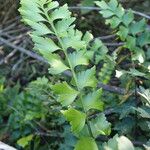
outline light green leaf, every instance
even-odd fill
[[[122,136],[117,140],[118,142],[118,150],[134,150],[134,147],[132,143],[129,139],[124,136]]]
[[[78,51],[80,52],[74,52],[69,54],[68,56],[73,68],[79,65],[88,65],[89,62],[86,56],[86,53],[82,51]]]
[[[83,37],[83,41],[85,41],[87,45],[88,45],[91,40],[93,39],[93,35],[89,32],[87,31]]]
[[[123,17],[125,13],[125,11],[121,4],[119,4],[119,5],[115,11],[115,15],[117,16],[122,20]]]
[[[51,67],[50,69],[49,67],[49,73],[52,74],[59,74],[69,69],[69,67],[64,64],[59,56],[59,55],[54,54],[50,53],[43,52],[45,53],[43,54],[44,58],[46,58]]]
[[[32,39],[35,44],[35,49],[40,50],[51,52],[53,52],[59,49],[62,49],[56,45],[50,38],[45,38],[33,35],[31,35]]]
[[[74,132],[76,134],[80,132],[83,128],[85,124],[86,116],[86,114],[75,109],[71,108],[67,109],[69,110],[62,111],[63,114],[70,123],[71,124],[71,128],[72,132]]]
[[[66,3],[65,6],[64,4],[61,8],[60,6],[59,8],[54,10],[50,15],[51,21],[53,21],[57,19],[61,19],[70,18],[71,13],[68,9],[68,7]]]
[[[115,16],[110,19],[107,19],[106,22],[106,24],[110,24],[112,29],[117,28],[115,27],[119,27],[118,26],[121,22],[121,20],[117,17]]]
[[[60,21],[59,20],[56,24],[56,28],[57,32],[58,33],[60,37],[67,37],[68,35],[68,33],[67,32],[70,26],[75,20],[76,19],[72,17],[70,18],[64,19]],[[74,27],[74,26],[75,25],[71,26]]]
[[[26,0],[22,0],[21,2],[20,0],[20,4],[23,6],[19,9],[19,11],[22,10],[26,10],[24,11],[28,10],[38,13],[42,12],[41,11],[39,8],[37,3],[35,2],[37,1]],[[29,4],[30,4],[30,5],[29,6]]]
[[[96,137],[99,135],[110,135],[111,131],[111,125],[107,120],[104,114],[102,112],[101,114],[91,121],[91,126],[93,135]]]
[[[58,7],[59,5],[60,4],[56,1],[52,1],[51,3],[50,1],[47,5],[47,11],[51,10]]]
[[[136,47],[136,38],[132,36],[127,36],[126,40],[127,38],[126,45],[125,46],[132,51],[135,51]]]
[[[106,9],[100,11],[100,12],[104,18],[108,18],[114,15],[114,14],[115,13],[110,10],[104,10]]]
[[[138,93],[146,100],[149,105],[150,105],[150,89],[145,89],[142,87],[140,87],[140,91]]]
[[[57,97],[58,95],[58,99],[57,99],[63,106],[67,106],[69,105],[74,101],[78,94],[78,91],[77,91],[71,87],[65,82],[61,83],[59,83],[52,86],[52,91],[53,89],[54,95],[55,93]]]
[[[96,109],[102,111],[103,109],[103,107],[104,103],[100,100],[102,99],[100,99],[102,94],[102,90],[100,90],[102,89],[98,90],[88,94],[84,97],[83,96],[82,102],[85,109],[87,111],[91,109]]]
[[[143,77],[147,74],[141,72],[136,69],[131,69],[130,67],[130,72],[127,72],[133,76],[138,76]]]
[[[134,19],[134,15],[132,11],[133,10],[128,10],[128,12],[123,16],[122,20],[124,24],[128,27],[128,26]]]
[[[29,135],[18,140],[17,143],[19,145],[24,148],[27,146],[32,139],[33,137],[32,133],[31,135]]]
[[[79,140],[75,146],[75,149],[73,150],[98,150],[97,144],[96,143],[94,139],[90,137],[83,137],[80,139]]]
[[[31,20],[31,17],[33,22],[34,21],[36,22],[41,21],[46,21],[45,18],[44,19],[40,13],[42,13],[40,9],[39,9],[37,4],[35,3],[37,2],[32,1],[32,2],[28,0],[24,0],[24,1],[22,0],[20,3],[22,7],[19,9],[19,11],[23,17],[23,20],[25,23],[24,19],[26,19]],[[30,6],[29,4],[30,2]]]
[[[118,135],[116,135],[106,143],[103,145],[104,149],[105,150],[135,150],[133,145],[131,141],[127,138],[124,136],[118,137]]]
[[[130,34],[131,32],[134,36],[135,35],[139,33],[144,31],[146,27],[146,20],[144,19],[140,20],[142,21],[136,22],[131,24],[130,29]]]
[[[141,63],[144,63],[145,59],[145,52],[141,49],[138,47],[137,46],[136,50],[132,56],[132,60],[138,60],[140,64]]]
[[[104,9],[110,9],[110,8],[107,3],[103,0],[101,1],[95,1],[95,4],[101,8]]]
[[[138,46],[139,45],[142,47],[147,44],[150,44],[150,31],[145,31],[145,32],[139,35],[137,39]]]
[[[78,51],[82,49],[85,49],[86,47],[86,42],[81,40],[83,35],[81,31],[77,30],[76,31],[73,29],[69,29],[68,32],[68,36],[67,37],[62,39],[64,45],[66,49],[69,48],[73,48],[77,50]]]
[[[118,135],[115,135],[113,138],[109,139],[109,141],[108,142],[103,144],[104,150],[119,150],[118,147],[118,143],[117,139],[119,138]]]
[[[129,30],[129,29],[124,26],[120,26],[119,29],[120,30],[116,33],[120,36],[120,39],[124,41],[126,38],[128,34]]]
[[[116,0],[110,0],[110,2],[108,4],[111,9],[111,10],[115,11],[118,5],[118,1]]]
[[[45,24],[41,23],[37,23],[27,19],[25,19],[25,22],[32,27],[35,31],[34,30],[33,34],[37,35],[41,36],[39,35],[53,34],[53,33]]]
[[[97,81],[96,77],[95,79],[96,70],[94,66],[93,68],[89,69],[88,69],[85,71],[79,72],[77,75],[77,82],[80,89],[83,89],[85,87],[96,87]]]
[[[149,107],[145,107],[141,108],[139,107],[134,109],[138,112],[139,112],[141,117],[144,118],[150,119],[150,111]]]

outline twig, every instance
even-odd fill
[[[48,63],[44,58],[33,52],[29,50],[27,50],[19,46],[17,46],[11,43],[7,40],[5,40],[5,39],[0,37],[0,41],[10,47],[16,49],[21,52],[27,55],[40,61],[48,64]]]
[[[77,6],[70,6],[69,9],[74,10],[96,10],[100,11],[101,9],[98,7],[91,7]],[[138,11],[132,10],[133,13],[137,15],[141,16],[150,20],[150,16]],[[128,11],[130,10],[125,10]]]
[[[104,84],[99,82],[98,85],[98,87],[110,92],[117,93],[123,95],[126,93],[126,90],[122,88],[118,88],[118,87]]]
[[[115,34],[111,35],[103,36],[95,38],[96,39],[105,40],[110,39],[116,37],[116,35]]]
[[[114,47],[121,46],[125,44],[124,42],[119,42],[121,43],[104,43],[104,45]]]
[[[8,60],[18,51],[15,49],[10,53],[5,57],[5,58],[0,61],[0,65],[2,65],[4,63],[8,63]]]

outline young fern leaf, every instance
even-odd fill
[[[77,110],[76,110],[72,108],[69,109],[61,112],[63,113],[63,114],[70,123],[71,125],[71,129],[73,133],[78,134],[83,128],[85,124],[86,118],[86,114]]]
[[[50,0],[21,0],[21,7],[19,10],[23,18],[22,20],[32,28],[31,37],[35,45],[34,49],[38,51],[48,62],[50,64],[49,73],[53,75],[54,74],[59,74],[69,69],[72,74],[71,80],[74,83],[65,82],[57,83],[51,86],[51,90],[52,90],[55,96],[57,101],[67,108],[66,106],[69,106],[69,109],[63,110],[62,112],[71,125],[72,130],[75,135],[79,134],[86,125],[87,125],[91,137],[82,137],[78,143],[75,149],[79,150],[78,145],[83,144],[87,141],[89,145],[93,150],[97,150],[97,146],[94,140],[90,138],[93,137],[91,130],[90,123],[88,119],[87,111],[90,111],[90,109],[95,109],[103,111],[103,104],[100,100],[101,91],[96,90],[97,81],[96,76],[96,67],[94,66],[91,68],[87,67],[89,64],[89,59],[92,58],[93,52],[91,54],[89,58],[89,51],[86,50],[90,42],[94,37],[88,32],[83,36],[82,32],[76,29],[74,24],[75,18],[71,17],[71,13],[68,9],[68,5],[59,6],[58,2]],[[82,109],[78,110],[79,106],[73,105],[76,100],[81,100]],[[89,94],[83,98],[84,94],[83,88],[89,87]],[[49,39],[50,35],[55,36],[56,40]],[[84,65],[84,67],[79,67],[76,70],[76,66]]]
[[[86,112],[90,110],[91,109],[96,109],[102,111],[103,109],[104,104],[102,103],[104,102],[100,101],[100,98],[102,94],[102,90],[101,89],[90,93],[83,97],[83,102],[82,100],[83,104],[84,108],[85,108]]]
[[[97,80],[95,76],[96,72],[96,70],[94,66],[93,68],[89,69],[85,70],[87,71],[82,71],[77,74],[77,81],[78,85],[81,90],[85,87],[96,87],[97,83]]]
[[[62,82],[64,83],[60,83],[53,86],[52,89],[53,90],[55,94],[59,96],[58,99],[58,100],[63,106],[67,106],[71,104],[75,99],[77,96],[79,92],[70,87],[66,82]]]

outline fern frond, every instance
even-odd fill
[[[88,32],[84,34],[80,31],[76,29],[74,24],[75,18],[71,16],[71,13],[68,9],[68,5],[59,6],[58,2],[50,0],[21,0],[21,7],[19,10],[23,18],[22,20],[32,28],[31,37],[34,43],[34,49],[38,51],[48,62],[50,64],[49,73],[53,75],[54,74],[59,74],[67,70],[71,71],[72,75],[71,80],[75,83],[69,83],[70,79],[64,82],[65,81],[60,80],[60,83],[55,83],[57,84],[51,86],[51,90],[57,99],[62,105],[66,110],[62,111],[67,120],[70,122],[72,130],[78,136],[82,129],[87,125],[91,138],[92,134],[90,127],[88,119],[87,111],[90,111],[90,109],[97,109],[101,111],[103,110],[103,103],[97,99],[100,97],[100,91],[96,90],[97,83],[96,72],[96,66],[89,68],[90,60],[94,54],[92,51],[89,58],[89,51],[87,51],[87,46],[88,48],[90,42],[93,38],[92,34]],[[83,100],[83,92],[85,87],[90,87],[90,95]],[[79,106],[78,108],[73,101],[80,100],[82,106],[82,110],[78,110]],[[49,38],[51,35],[56,37],[56,41]],[[92,102],[89,101],[90,97]],[[88,100],[88,104],[85,100]],[[67,109],[68,105],[70,108]],[[82,65],[83,67],[78,67]]]
[[[125,42],[124,47],[128,48],[134,54],[132,57],[133,60],[137,60],[141,63],[145,62],[144,61],[145,56],[143,51],[144,51],[143,49],[145,45],[150,44],[150,30],[146,27],[147,25],[145,18],[139,21],[135,21],[133,12],[132,11],[132,10],[125,11],[121,4],[119,4],[117,0],[111,0],[108,2],[107,2],[104,0],[99,0],[101,1],[96,1],[96,3],[101,9],[100,13],[106,20],[106,24],[110,24],[112,29],[115,29],[116,33],[120,38],[121,40]],[[145,35],[147,35],[145,39],[142,37]],[[140,56],[144,58],[140,60]]]

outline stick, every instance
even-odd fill
[[[100,11],[101,9],[98,7],[91,7],[77,6],[73,6],[69,7],[69,9],[74,10],[96,10]],[[138,11],[132,10],[133,13],[137,15],[141,16],[150,20],[150,16]],[[130,11],[128,10],[127,10],[125,11]]]

